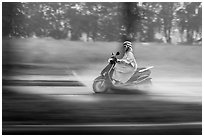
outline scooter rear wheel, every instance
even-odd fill
[[[105,79],[104,79],[100,77],[99,77],[95,79],[93,85],[93,91],[96,93],[103,93],[107,92],[108,88],[105,82]]]

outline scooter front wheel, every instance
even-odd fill
[[[107,92],[108,88],[108,86],[107,86],[104,78],[100,77],[99,77],[95,79],[93,85],[93,91],[96,93],[103,93]]]

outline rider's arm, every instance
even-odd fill
[[[126,64],[130,63],[125,59],[117,59],[117,62],[122,63],[128,63]]]
[[[127,64],[131,64],[134,68],[136,64],[136,61],[132,52],[128,52],[122,59],[119,59],[119,62],[126,63]]]

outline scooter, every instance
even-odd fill
[[[154,67],[153,66],[145,68],[137,68],[137,69],[130,79],[125,83],[122,83],[118,84],[114,79],[113,81],[112,77],[114,70],[114,68],[117,62],[117,56],[121,53],[117,52],[116,54],[112,53],[112,55],[110,59],[107,61],[109,62],[107,66],[101,71],[101,75],[96,78],[93,83],[93,91],[96,93],[105,93],[111,90],[115,90],[123,88],[130,86],[135,86],[139,89],[140,86],[146,86],[148,87],[152,85],[152,81],[150,80],[153,79],[149,77],[151,73],[150,69]]]

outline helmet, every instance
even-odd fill
[[[129,41],[125,41],[124,43],[123,41],[123,46],[126,47],[132,47],[132,43]]]

